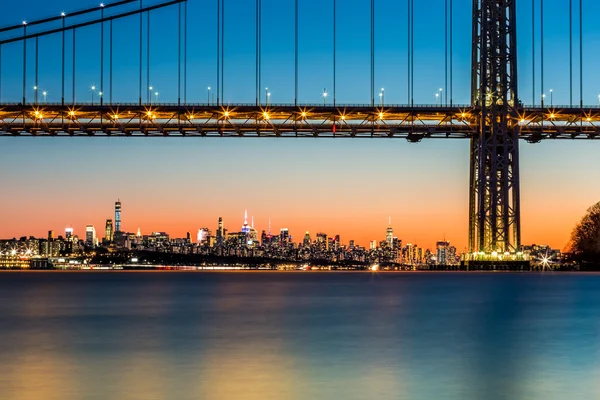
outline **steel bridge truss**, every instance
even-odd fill
[[[426,138],[445,138],[470,139],[477,144],[480,133],[480,121],[481,109],[468,106],[456,107],[411,107],[407,106],[377,107],[350,105],[337,107],[317,105],[303,106],[281,105],[262,106],[248,105],[232,105],[227,107],[206,105],[135,105],[127,104],[62,106],[58,104],[18,105],[0,105],[0,136],[141,136],[238,137],[363,137],[402,138],[414,143]],[[551,109],[535,108],[518,111],[517,117],[510,117],[510,124],[518,128],[519,138],[533,143],[548,139],[600,139],[600,108],[577,109],[560,107]]]

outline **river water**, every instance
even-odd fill
[[[348,399],[472,400],[504,399],[600,399],[600,274],[553,273],[537,274],[452,273],[248,272],[198,273],[176,272],[1,272],[0,277],[0,399],[46,400],[105,399],[234,399],[253,400]]]

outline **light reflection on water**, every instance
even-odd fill
[[[600,274],[571,274],[345,273],[0,273],[0,399],[230,399],[267,400],[306,399],[597,399],[600,393]]]

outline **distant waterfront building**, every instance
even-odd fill
[[[448,258],[448,251],[450,246],[450,242],[446,241],[438,241],[436,244],[436,255],[437,265],[448,265],[450,264]]]
[[[311,237],[309,231],[307,231],[304,236],[303,243],[304,246],[310,246],[312,242]]]
[[[328,251],[328,247],[329,243],[328,242],[328,238],[327,234],[320,232],[316,234],[316,244],[319,251],[324,252]]]
[[[223,224],[223,218],[219,216],[218,223],[218,227],[216,235],[216,242],[217,246],[221,246],[224,244],[225,238],[225,234]]]
[[[116,232],[120,232],[121,230],[121,203],[119,199],[116,203],[115,201],[115,230]]]
[[[197,244],[201,245],[206,243],[211,235],[211,233],[209,229],[205,227],[206,228],[199,228],[197,234]]]
[[[389,221],[386,236],[386,240],[387,244],[390,246],[391,249],[393,246],[393,239],[394,239],[392,226],[391,225],[391,217],[389,217]]]
[[[370,241],[370,250],[376,250],[377,248],[377,240],[374,240]]]
[[[113,227],[113,223],[112,219],[108,219],[106,220],[105,231],[105,241],[109,243],[111,243],[113,241],[114,235]]]
[[[67,240],[71,239],[73,235],[74,229],[71,227],[65,229],[65,236]]]
[[[90,247],[91,247],[95,246],[96,242],[96,231],[94,226],[92,225],[87,225],[86,228],[86,245]]]
[[[245,234],[248,234],[250,231],[250,227],[248,223],[248,217],[247,210],[245,210],[244,219],[244,223],[242,226],[241,232]]]
[[[281,228],[280,231],[280,243],[285,244],[289,243],[290,237],[288,228]]]

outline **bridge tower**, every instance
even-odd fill
[[[478,125],[478,134],[471,139],[470,158],[469,252],[502,253],[507,252],[514,253],[520,251],[520,193],[519,170],[519,149],[518,140],[520,128],[518,111],[520,104],[518,97],[517,72],[516,0],[473,0],[472,86],[472,108],[477,111]]]

